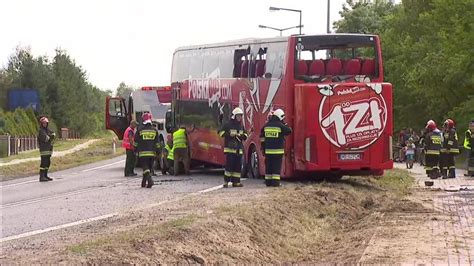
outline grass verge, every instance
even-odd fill
[[[183,204],[184,213],[180,218],[167,222],[159,222],[149,214],[150,224],[103,236],[68,247],[65,256],[74,263],[79,262],[89,264],[115,264],[220,263],[242,264],[253,263],[327,263],[331,262],[356,263],[365,249],[379,222],[383,212],[411,210],[423,207],[407,203],[405,196],[409,194],[414,180],[406,170],[389,170],[381,179],[369,178],[348,178],[335,183],[290,184],[282,188],[274,189],[262,188],[260,192],[266,195],[244,204],[236,204],[242,195],[237,192],[229,191],[202,196],[213,202],[222,201],[221,205],[212,212],[198,216],[195,209]]]
[[[112,137],[107,137],[101,139],[90,146],[84,149],[71,154],[58,157],[52,157],[50,169],[53,171],[58,171],[94,162],[112,158],[124,154],[124,152],[117,144],[117,152],[113,154],[112,145]],[[34,161],[30,162],[26,162],[13,165],[9,165],[0,167],[0,174],[1,172],[0,181],[4,181],[27,176],[37,174],[39,170],[39,161]]]
[[[89,140],[87,139],[74,139],[70,140],[59,140],[54,143],[54,151],[62,151],[70,149],[77,145],[84,143]],[[19,153],[19,154],[11,156],[6,158],[1,158],[1,162],[5,163],[13,160],[20,159],[32,158],[36,158],[40,156],[39,150],[38,149],[34,150]]]

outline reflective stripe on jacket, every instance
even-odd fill
[[[228,123],[224,124],[222,128],[218,133],[221,137],[225,138],[224,139],[224,153],[230,153],[243,154],[243,141],[245,141],[248,136],[241,122],[239,122],[235,119],[231,119]]]
[[[458,139],[456,131],[454,128],[450,128],[452,129],[447,129],[443,134],[443,143],[442,147],[441,152],[442,153],[459,154]]]
[[[168,154],[167,157],[167,159],[172,160],[174,160],[174,145],[172,149],[167,143],[165,146],[165,148]]]
[[[180,128],[173,133],[173,148],[186,148],[188,147],[186,137],[186,130],[181,128]]]
[[[158,132],[151,124],[147,124],[137,130],[134,139],[134,145],[138,153],[138,157],[147,157],[156,156],[156,152],[160,145]]]
[[[425,154],[430,155],[439,155],[442,147],[442,139],[441,132],[437,131],[431,131],[426,134],[425,139]]]
[[[471,130],[469,128],[465,133],[465,137],[463,145],[465,149],[470,150],[472,146],[472,142],[471,140],[473,139]]]
[[[269,122],[267,122],[261,130],[260,137],[265,154],[284,154],[284,147],[285,141],[284,137],[288,135],[292,132],[292,129],[281,122],[276,116],[272,116]]]

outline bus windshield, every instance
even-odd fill
[[[323,35],[321,36],[306,36],[298,37],[295,49],[296,58],[295,67],[295,79],[302,80],[308,82],[337,82],[360,81],[368,81],[379,76],[378,67],[377,45],[374,36],[360,35]]]

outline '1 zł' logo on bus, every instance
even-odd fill
[[[386,125],[387,119],[387,109],[385,101],[381,93],[382,89],[381,84],[367,84],[367,86],[353,87],[323,85],[318,86],[320,93],[324,95],[321,101],[319,112],[319,119],[321,128],[326,138],[334,145],[341,148],[352,149],[362,149],[374,143],[381,135]]]

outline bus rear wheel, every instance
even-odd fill
[[[259,160],[258,153],[255,146],[251,146],[249,157],[248,167],[249,169],[249,175],[250,177],[255,179],[260,178],[259,165],[260,161]]]

